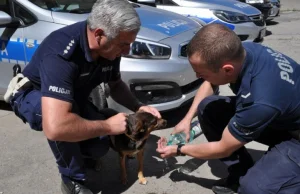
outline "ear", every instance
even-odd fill
[[[234,66],[231,64],[228,63],[224,65],[223,64],[222,69],[226,75],[230,76],[233,75],[234,71]]]
[[[98,28],[96,28],[93,32],[95,39],[96,37],[97,42],[101,42],[100,41],[103,36],[105,36],[104,31],[102,29]]]

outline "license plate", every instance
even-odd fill
[[[266,28],[265,28],[261,30],[260,33],[260,39],[261,39],[266,36]]]

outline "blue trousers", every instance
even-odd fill
[[[300,141],[292,138],[286,130],[276,130],[269,128],[267,128],[256,141],[269,146],[269,149],[253,166],[252,159],[244,146],[235,152],[229,157],[220,159],[229,167],[229,173],[235,174],[240,184],[239,193],[246,194],[263,194],[267,193],[288,194],[293,194],[300,193]],[[198,117],[204,134],[208,141],[217,141],[221,139],[223,131],[235,113],[235,107],[236,97],[215,96],[210,96],[201,101],[198,107]]]
[[[103,156],[108,152],[109,148],[109,141],[108,137],[98,137],[80,142],[72,142],[54,141],[48,140],[48,142],[57,162],[59,171],[61,174],[63,179],[85,180],[87,179],[86,166],[84,162],[84,158],[99,158]],[[41,96],[42,96],[40,91],[36,90],[29,89],[29,90],[18,92],[12,100],[11,105],[16,115],[20,118],[25,122],[29,123],[30,127],[35,130],[40,131],[42,130]],[[72,111],[77,114],[84,118],[91,120],[104,120],[118,113],[111,109],[104,109],[100,111],[94,106],[91,102],[87,101],[85,106],[81,110],[74,102]]]

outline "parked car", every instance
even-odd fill
[[[234,31],[239,36],[242,41],[261,41],[264,36],[265,36],[266,30],[265,22],[264,22],[262,14],[259,10],[247,4],[243,3],[233,0],[131,0],[140,3],[145,3],[145,1],[148,5],[151,1],[154,6],[160,9],[166,10],[181,14],[185,16],[189,17],[195,20],[204,25],[210,23],[220,23],[225,25]]]
[[[243,2],[248,4],[258,9],[263,13],[264,19],[266,21],[271,19],[272,18],[271,14],[273,6],[270,2],[270,0],[240,0],[238,1]]]
[[[281,5],[280,0],[270,0],[272,5],[272,10],[271,8],[270,14],[267,20],[269,20],[269,21],[274,19],[276,17],[280,16],[280,11]]]
[[[186,57],[186,48],[187,44],[194,35],[201,27],[197,22],[181,15],[161,10],[144,5],[132,4],[135,8],[141,20],[142,26],[136,40],[131,46],[131,51],[127,56],[123,56],[121,62],[121,75],[123,80],[130,88],[133,93],[141,102],[155,106],[160,110],[164,111],[176,108],[187,102],[192,100],[198,88],[202,84],[203,80],[197,78]],[[54,1],[44,0],[11,0],[9,1],[1,1],[0,8],[0,33],[2,49],[0,55],[0,95],[2,100],[8,84],[12,77],[12,69],[15,64],[20,65],[22,69],[30,60],[35,51],[46,36],[55,30],[78,21],[82,21],[86,19],[91,10],[93,3],[97,0],[58,0]],[[108,102],[111,107],[121,111],[129,111],[109,98]]]

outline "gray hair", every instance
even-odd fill
[[[103,30],[108,39],[112,39],[116,37],[122,31],[129,32],[133,31],[138,32],[140,28],[141,24],[139,17],[137,13],[131,4],[126,0],[97,0],[93,6],[92,10],[87,20],[88,25],[91,31],[92,30],[99,28]]]

